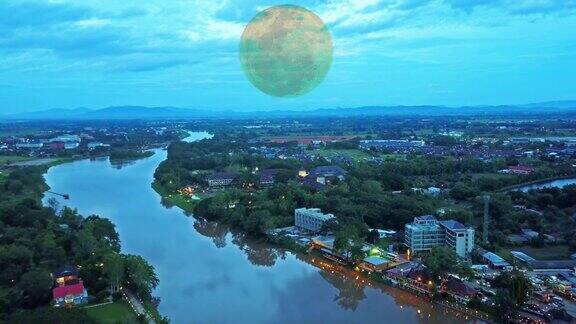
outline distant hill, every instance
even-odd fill
[[[551,101],[547,102],[533,103],[524,105],[520,105],[523,107],[530,108],[540,108],[544,107],[559,108],[576,108],[576,100],[568,100],[566,101]]]
[[[303,111],[280,110],[256,111],[230,111],[210,110],[170,107],[117,106],[94,110],[85,108],[67,109],[52,109],[36,112],[15,114],[0,116],[0,119],[9,120],[56,120],[60,119],[93,120],[169,119],[223,118],[254,118],[341,117],[368,116],[482,116],[504,115],[527,116],[552,113],[576,115],[576,101],[552,101],[548,102],[517,105],[448,107],[444,106],[371,106],[351,108],[342,108],[322,109]]]

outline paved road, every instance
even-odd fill
[[[143,315],[144,315],[148,323],[152,324],[156,324],[155,320],[153,318],[147,311],[141,301],[132,293],[126,289],[123,289],[122,293],[123,291],[124,296],[130,305],[138,315],[138,316]]]

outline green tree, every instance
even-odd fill
[[[424,256],[423,260],[424,264],[428,269],[434,276],[442,276],[448,273],[454,272],[457,268],[458,263],[458,259],[456,253],[451,249],[447,247],[443,246],[438,246],[433,248],[429,253]]]
[[[46,303],[50,300],[50,289],[53,283],[53,280],[49,272],[43,269],[36,268],[22,275],[19,285],[24,294],[23,304],[28,308],[33,308]]]
[[[151,295],[152,290],[159,284],[159,280],[155,273],[153,266],[149,264],[146,260],[139,256],[135,255],[124,255],[125,273],[125,284],[134,289],[135,293],[144,298],[149,299]]]
[[[125,274],[125,270],[124,259],[118,254],[113,252],[105,256],[103,264],[103,272],[109,280],[110,284],[110,289],[111,293],[117,292],[120,288],[124,278]]]

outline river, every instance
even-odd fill
[[[69,201],[47,194],[44,202],[51,197],[57,198],[60,204],[75,208],[85,216],[96,214],[111,219],[120,235],[123,253],[140,254],[155,267],[161,283],[153,294],[161,298],[160,311],[174,323],[318,323],[377,323],[381,322],[400,323],[462,323],[470,322],[461,315],[430,304],[410,294],[384,286],[375,286],[333,269],[318,267],[319,260],[312,260],[308,255],[297,255],[266,245],[256,243],[240,233],[232,231],[220,224],[199,220],[185,215],[181,209],[163,206],[160,196],[150,187],[155,169],[166,157],[166,150],[156,149],[153,156],[122,166],[112,166],[107,159],[81,160],[52,167],[44,177],[53,191],[71,194]],[[209,137],[208,133],[191,133],[188,141]]]
[[[531,190],[537,190],[549,188],[562,188],[567,187],[567,186],[576,184],[576,178],[570,178],[568,179],[561,179],[544,182],[539,183],[535,183],[527,185],[512,189],[513,190],[519,190],[525,192],[527,192]]]

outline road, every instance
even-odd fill
[[[154,319],[145,308],[142,302],[132,293],[128,290],[123,288],[122,292],[129,304],[138,315],[138,316],[143,315],[144,315],[148,323],[152,324],[156,324],[156,321]]]

